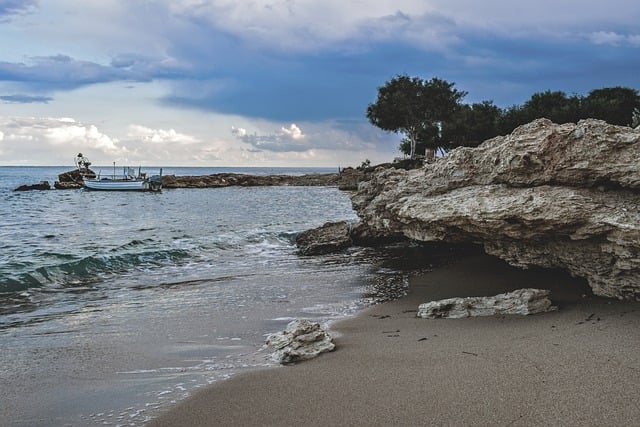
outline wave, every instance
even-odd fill
[[[93,255],[78,259],[36,268],[32,271],[24,272],[12,277],[0,277],[0,293],[7,293],[24,291],[31,288],[56,287],[73,287],[86,286],[102,280],[106,277],[118,274],[132,269],[153,267],[176,263],[192,257],[188,250],[178,249],[166,250],[146,251],[104,255]],[[132,242],[131,246],[137,246],[139,242]]]

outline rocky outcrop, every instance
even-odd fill
[[[287,364],[310,359],[315,357],[324,352],[334,351],[335,346],[330,335],[316,322],[302,319],[298,319],[289,323],[284,331],[273,334],[268,337],[266,341],[267,347],[273,349],[272,359],[282,364]]]
[[[347,168],[338,173],[294,175],[254,175],[230,173],[225,173],[197,176],[185,176],[167,175],[162,177],[163,188],[217,188],[233,186],[242,186],[246,187],[255,186],[336,186],[345,189],[356,188],[360,178],[363,174],[352,168]]]
[[[90,178],[95,178],[96,175],[95,172],[90,169],[83,169],[82,172],[78,169],[74,169],[60,174],[58,176],[58,180],[53,184],[56,189],[68,190],[66,189],[79,189],[83,187],[82,180],[82,174]]]
[[[175,189],[180,188],[220,188],[234,186],[252,187],[257,186],[328,186],[337,187],[342,190],[356,190],[359,182],[364,179],[366,175],[364,171],[352,168],[345,168],[336,173],[293,175],[255,175],[231,173],[225,173],[196,176],[163,175],[162,180],[163,188]],[[60,174],[54,185],[55,189],[77,189],[82,188],[82,179],[77,169]],[[89,169],[83,172],[90,177],[95,177],[95,173]]]
[[[586,278],[596,295],[640,300],[640,131],[595,120],[585,120],[575,124],[557,125],[544,118],[515,129],[511,135],[492,138],[476,148],[459,148],[419,169],[407,171],[394,169],[380,170],[360,185],[351,201],[369,235],[387,237],[402,236],[421,241],[480,242],[487,252],[518,266],[560,267],[577,276]]]
[[[52,189],[48,181],[41,181],[41,182],[37,184],[27,185],[22,185],[14,189],[14,191],[21,191],[42,190],[48,190]]]
[[[550,291],[539,289],[525,288],[510,292],[488,297],[478,297],[452,298],[420,304],[418,308],[417,317],[432,319],[437,318],[457,318],[511,314],[522,315],[527,315],[558,310],[549,299]]]
[[[329,222],[320,227],[302,232],[296,238],[296,244],[299,248],[299,252],[304,255],[318,255],[336,252],[346,248],[352,245],[350,233],[351,228],[349,223],[344,220],[339,222]]]

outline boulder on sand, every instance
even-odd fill
[[[271,354],[274,361],[284,364],[292,363],[313,358],[324,352],[332,351],[336,348],[331,337],[326,331],[322,329],[319,323],[303,319],[298,319],[289,323],[284,331],[270,335],[266,341],[267,346],[275,351]]]
[[[539,289],[525,288],[510,292],[487,297],[452,298],[421,304],[418,309],[417,317],[426,318],[456,318],[510,314],[526,315],[557,310],[557,307],[553,306],[549,299],[550,291]]]

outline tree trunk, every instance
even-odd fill
[[[410,147],[410,159],[414,161],[416,154],[416,147],[417,143],[418,133],[413,131],[409,131]]]
[[[431,148],[427,148],[425,151],[425,157],[427,162],[433,161],[435,159],[436,155],[436,150]]]

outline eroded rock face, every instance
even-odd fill
[[[361,185],[352,198],[353,205],[371,235],[402,236],[421,241],[481,242],[487,252],[523,268],[532,265],[566,268],[573,275],[586,278],[596,295],[626,299],[640,299],[640,130],[612,125],[596,120],[585,120],[575,124],[557,125],[544,118],[518,128],[511,135],[490,139],[477,148],[459,148],[420,169],[408,171],[391,169],[381,170]]]
[[[506,314],[527,315],[558,310],[548,298],[550,293],[548,290],[526,288],[489,297],[478,297],[452,298],[421,304],[418,309],[417,317],[426,318],[457,318],[500,315]]]
[[[332,351],[336,348],[331,337],[318,323],[303,319],[298,319],[289,323],[284,331],[270,335],[266,341],[266,345],[275,351],[272,354],[273,360],[283,364],[287,364],[310,359],[315,357],[324,352]]]

